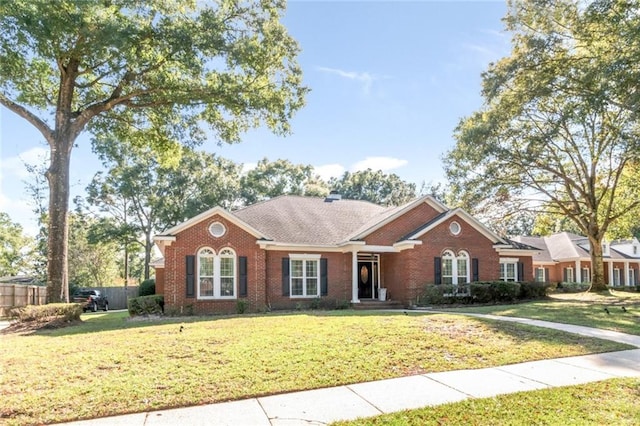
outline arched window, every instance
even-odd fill
[[[203,248],[198,253],[198,293],[199,297],[214,297],[214,280],[215,276],[214,274],[215,252],[209,248]]]
[[[228,247],[220,251],[220,297],[235,297],[236,279],[236,256],[234,251]]]
[[[447,250],[442,254],[442,284],[462,284],[470,282],[470,259],[469,254],[465,251],[460,251],[456,256],[453,251]]]
[[[198,299],[236,298],[236,254],[232,249],[228,248],[221,249],[217,256],[211,248],[202,248],[198,253],[198,277],[197,281],[198,285]]]

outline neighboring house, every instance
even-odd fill
[[[327,199],[296,196],[282,196],[231,212],[217,206],[153,238],[163,257],[151,263],[156,270],[156,291],[165,295],[165,307],[180,310],[188,308],[199,313],[234,312],[239,299],[245,300],[251,310],[274,309],[290,309],[319,300],[326,306],[345,301],[355,304],[365,300],[373,300],[386,291],[387,297],[407,305],[412,303],[428,283],[436,284],[447,283],[455,284],[499,279],[517,281],[533,275],[532,260],[535,249],[524,244],[502,239],[461,209],[449,209],[428,195],[398,207],[385,207],[363,201],[341,199],[338,194],[331,194]]]
[[[525,278],[541,282],[573,282],[590,283],[592,274],[591,269],[590,244],[587,237],[563,232],[544,237],[518,237],[513,240],[541,249],[533,257],[533,275]],[[636,238],[632,240],[607,242],[603,242],[603,255],[606,283],[613,287],[639,285],[640,257],[640,243]]]

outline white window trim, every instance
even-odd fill
[[[586,267],[583,267],[581,273],[581,277],[582,283],[589,283],[591,280],[591,276],[590,278],[591,272],[590,268]]]
[[[574,268],[571,266],[565,268],[565,269],[567,272],[567,281],[564,282],[572,283],[570,282],[575,282],[575,277]]]
[[[635,285],[635,269],[631,268],[629,270],[628,280],[626,284],[627,286],[631,286]]]
[[[460,250],[456,256],[451,250],[447,250],[443,252],[441,258],[441,262],[450,259],[452,263],[452,275],[444,275],[444,267],[441,268],[441,279],[444,284],[444,277],[451,277],[452,282],[451,284],[455,286],[462,284],[458,282],[460,278],[464,278],[464,284],[471,282],[470,276],[471,272],[471,266],[470,257],[469,253],[464,250]],[[458,274],[458,261],[464,259],[466,260],[466,275],[462,276]]]
[[[197,264],[196,266],[197,274],[196,278],[197,284],[197,300],[233,300],[237,298],[237,282],[238,284],[237,275],[237,253],[232,249],[227,247],[223,248],[217,253],[211,247],[204,247],[199,250],[196,257]],[[200,262],[201,252],[205,250],[209,250],[213,252],[214,267],[213,272],[213,296],[202,296],[200,286]],[[233,295],[229,296],[221,296],[221,266],[220,259],[223,257],[233,257]],[[234,256],[229,256],[221,255],[219,254],[228,249]]]
[[[616,286],[622,286],[620,268],[616,267],[614,267],[613,272],[613,285]]]
[[[507,267],[504,265],[510,264],[514,264],[514,280],[510,282],[517,282],[519,281],[518,270],[518,264],[520,260],[519,258],[502,257],[499,259],[500,267],[500,280],[502,281],[509,282],[506,278]]]
[[[542,280],[536,282],[543,282],[541,283],[547,282],[546,269],[547,268],[541,267],[536,267],[535,275],[536,281],[538,277],[538,271],[542,271]]]
[[[289,297],[293,299],[304,299],[321,297],[321,275],[320,264],[321,254],[289,254],[290,261],[289,280]],[[302,272],[303,270],[302,283],[303,295],[293,295],[293,279],[298,277],[294,277],[292,272],[291,261],[303,261]],[[317,294],[311,295],[306,294],[307,289],[306,262],[315,262],[316,264],[317,276],[315,277],[317,281],[316,286],[317,290]]]

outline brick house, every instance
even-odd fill
[[[501,238],[461,209],[450,209],[428,195],[397,207],[386,207],[363,201],[341,199],[337,193],[325,198],[282,196],[233,211],[215,207],[153,238],[163,257],[152,264],[156,271],[156,292],[165,296],[165,306],[179,311],[188,308],[198,313],[235,312],[238,300],[246,301],[249,310],[288,309],[318,301],[326,306],[341,302],[357,303],[379,299],[386,293],[386,297],[410,306],[426,284],[450,283],[454,284],[502,279],[516,281],[533,275],[532,257],[535,252],[531,247]]]
[[[590,244],[587,237],[566,232],[562,232],[543,237],[515,237],[515,241],[538,248],[533,257],[533,275],[524,278],[531,280],[556,283],[568,282],[591,283],[591,274]],[[605,272],[605,280],[608,285],[614,287],[635,286],[639,284],[640,260],[640,242],[634,238],[630,240],[603,242],[603,256]]]

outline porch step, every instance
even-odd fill
[[[392,300],[381,301],[377,300],[361,300],[360,303],[352,303],[351,305],[354,310],[370,310],[393,309],[403,309],[404,305],[400,301]]]

